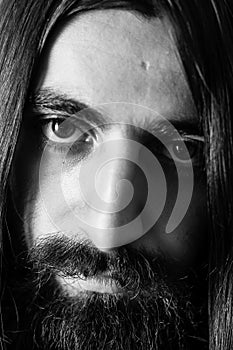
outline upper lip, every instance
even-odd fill
[[[98,275],[91,277],[83,278],[86,280],[95,280],[101,283],[109,283],[113,282],[117,285],[119,285],[119,283],[116,278],[115,279],[112,275],[108,274],[98,274]]]
[[[112,274],[98,274],[98,275],[91,277],[86,277],[80,276],[82,281],[83,280],[86,283],[90,283],[90,285],[95,285],[96,283],[100,286],[100,290],[105,290],[111,291],[114,293],[121,293],[124,291],[117,280],[110,275]],[[81,280],[80,283],[82,286]]]

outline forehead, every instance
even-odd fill
[[[183,73],[175,43],[172,35],[173,29],[168,20],[158,18],[146,19],[140,15],[121,10],[104,10],[88,12],[76,17],[59,27],[48,42],[44,51],[39,69],[39,79],[37,83],[37,88],[52,88],[66,94],[70,97],[80,100],[89,105],[108,104],[112,102],[123,102],[137,104],[154,110],[158,113],[169,117],[171,115],[175,117],[184,114],[188,108],[189,112],[194,109],[192,99]]]

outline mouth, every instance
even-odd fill
[[[69,294],[76,295],[81,292],[93,292],[109,294],[114,294],[125,293],[123,289],[120,286],[116,279],[115,279],[108,275],[99,275],[93,278],[81,276],[82,277],[71,277],[57,276],[59,282],[62,286]]]

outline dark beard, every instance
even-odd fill
[[[39,350],[99,350],[112,349],[116,350],[193,349],[208,349],[208,344],[203,338],[207,339],[206,294],[206,287],[200,285],[200,279],[191,274],[184,279],[173,280],[165,268],[168,264],[165,260],[142,250],[136,251],[126,247],[122,247],[108,254],[101,252],[87,241],[78,243],[58,235],[54,238],[49,238],[33,248],[27,257],[22,258],[23,270],[27,272],[23,282],[22,277],[18,280],[18,284],[14,282],[11,288],[19,315],[20,329],[12,349],[17,350],[41,349]],[[125,294],[103,294],[95,292],[81,292],[72,297],[67,294],[58,282],[56,276],[63,276],[75,278],[81,275],[88,277],[93,277],[108,272],[126,292]]]

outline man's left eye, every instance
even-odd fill
[[[197,165],[200,163],[202,152],[202,146],[203,142],[189,139],[191,140],[180,140],[174,141],[167,145],[167,149],[164,151],[164,155],[168,158],[172,159],[176,162],[178,162],[184,165],[189,165],[191,160],[193,165]]]

